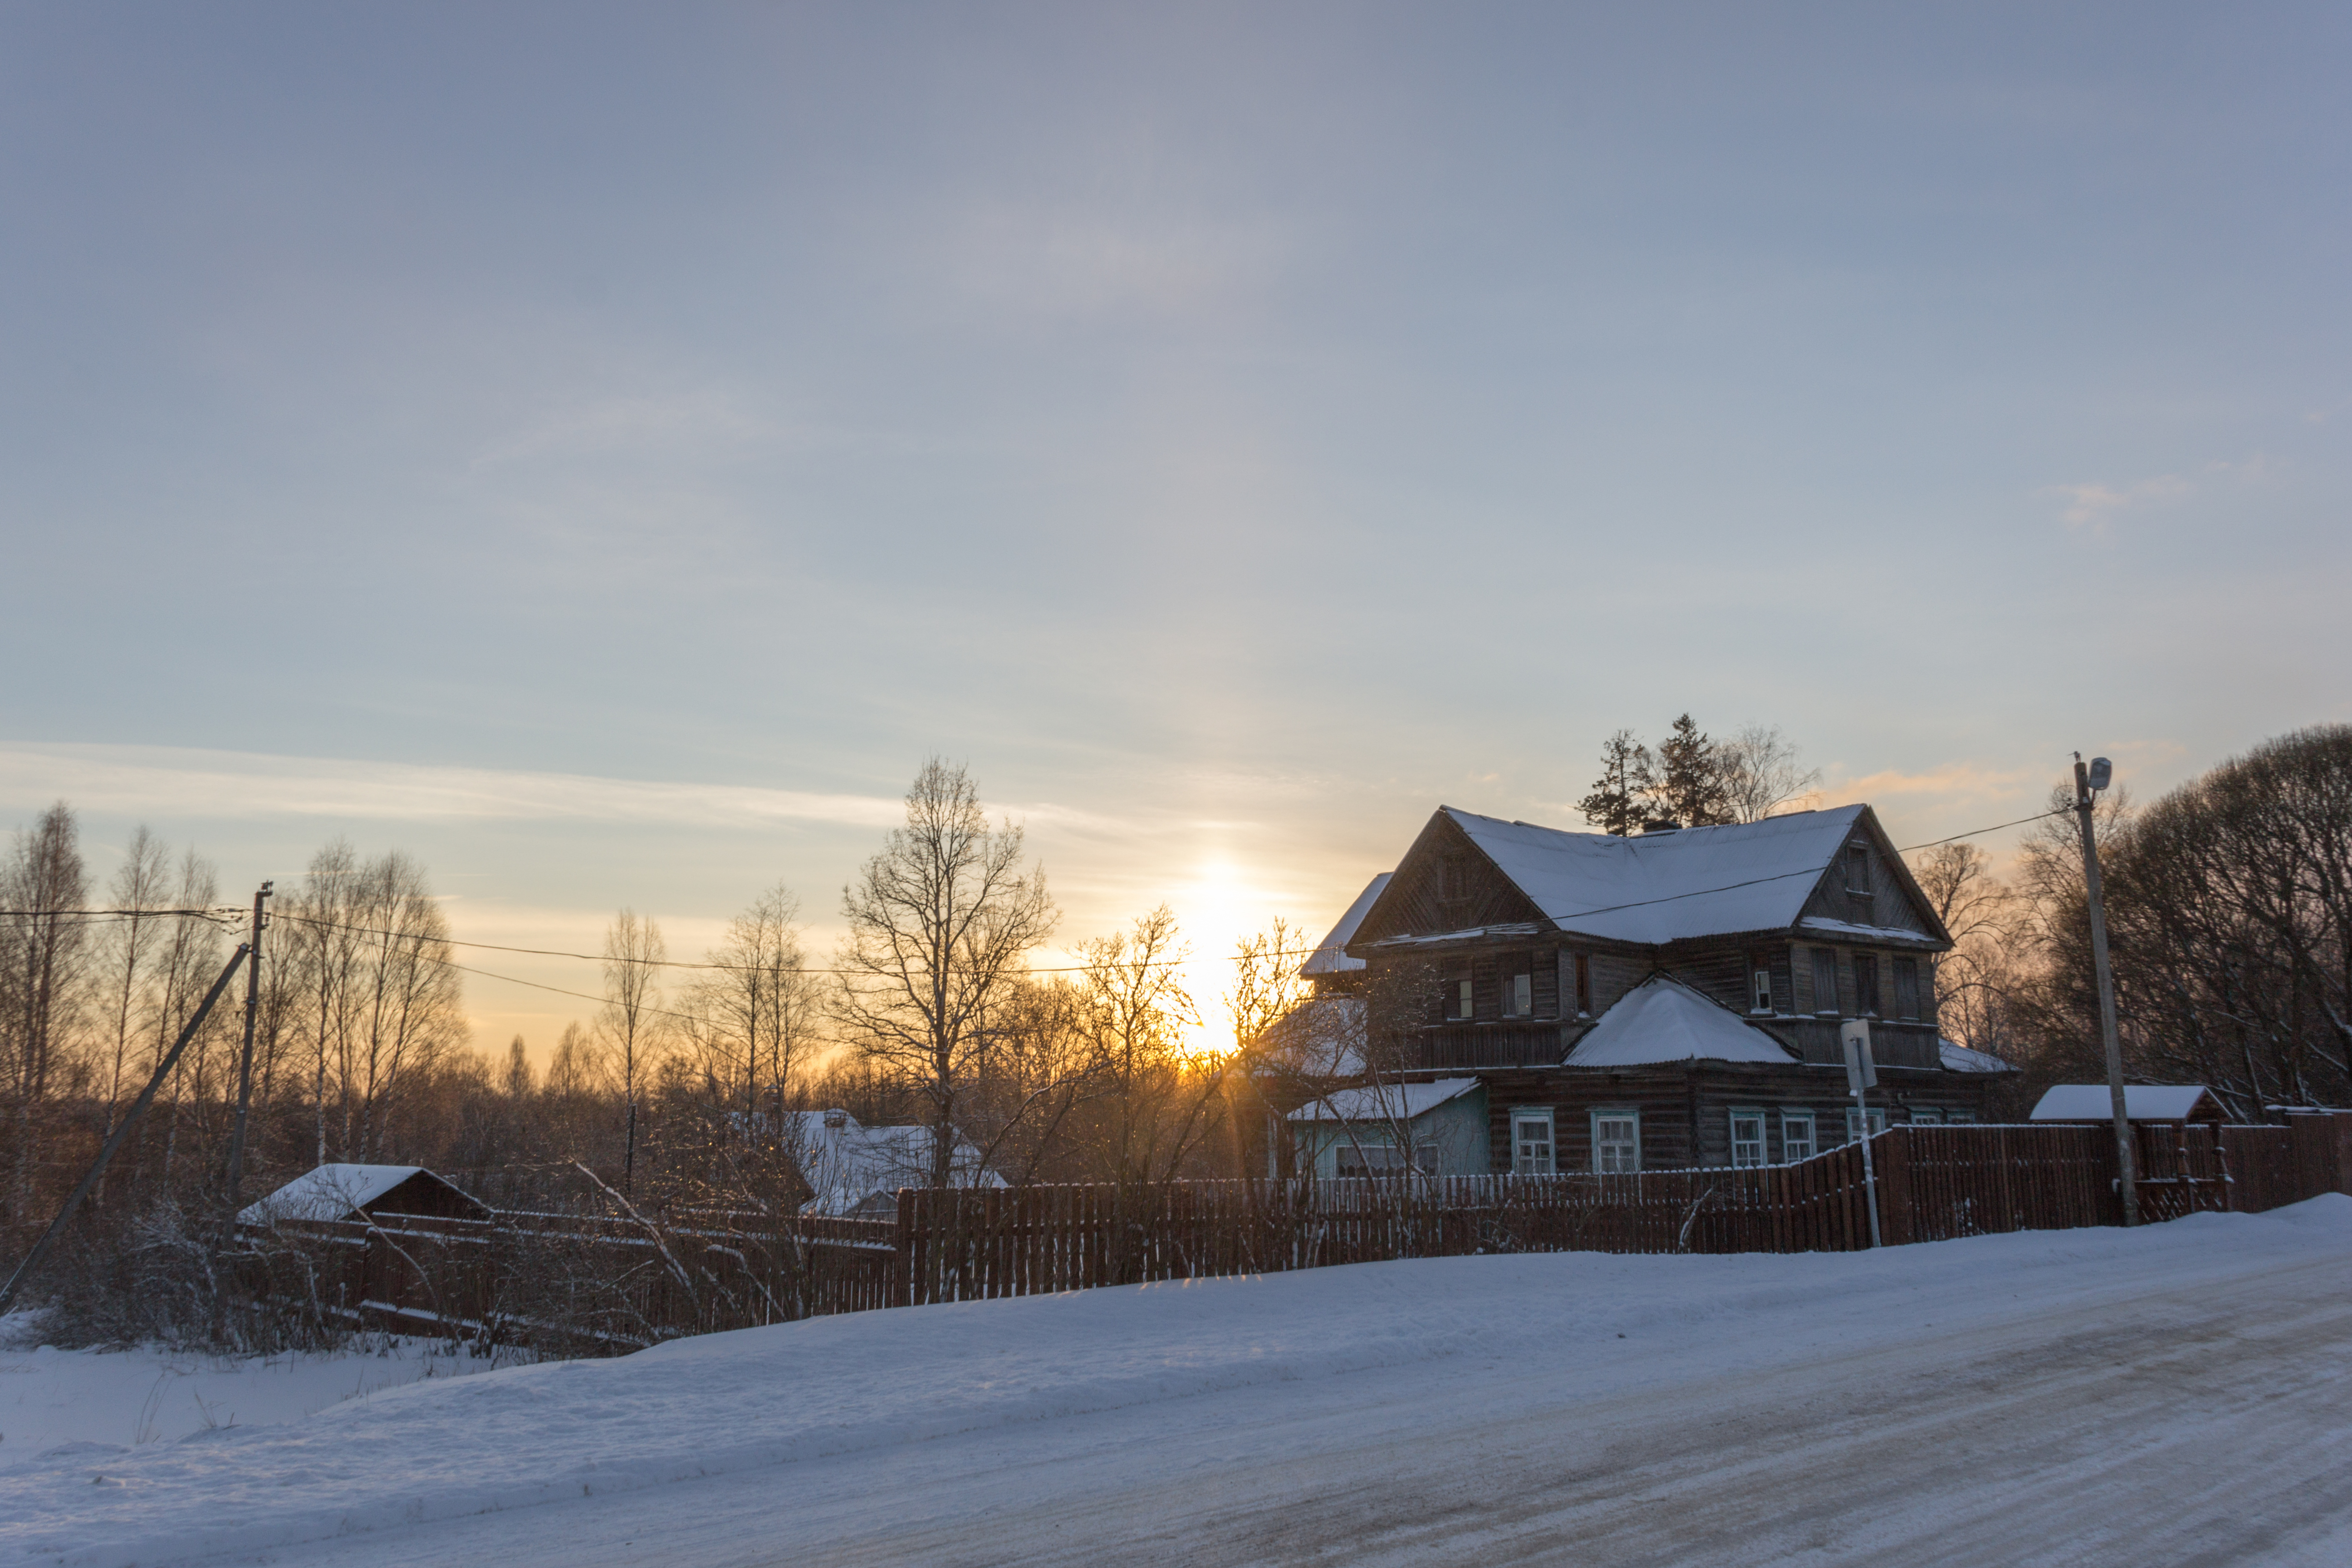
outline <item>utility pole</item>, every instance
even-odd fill
[[[1865,1194],[1872,1247],[1883,1247],[1875,1184],[1866,1090],[1877,1083],[1867,1018],[1844,1023],[1840,1033],[1850,1089],[1855,1101],[1865,1185]]]
[[[2094,795],[2111,784],[2112,764],[2105,757],[2094,758],[2086,767],[2078,752],[2074,753],[2075,810],[2079,822],[2085,877],[2086,898],[2102,1035],[2110,1093],[2124,1223],[2127,1228],[2139,1223],[2134,1139],[2128,1117],[2103,901],[2103,889],[2094,827]]]
[[[240,1058],[237,1099],[226,1176],[227,1223],[233,1228],[240,1205],[242,1169],[247,1131],[258,1000],[258,975],[264,924],[264,901],[272,896],[275,882],[265,880],[255,896],[247,952],[247,994]]]
[[[103,1145],[92,1165],[55,1217],[0,1290],[0,1315],[5,1315],[25,1283],[33,1278],[41,1260],[68,1226],[79,1207],[98,1184],[110,1162],[150,1106],[247,956],[247,950],[241,943],[188,1020],[172,1047],[160,1061],[148,1084]]]

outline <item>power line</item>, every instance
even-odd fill
[[[596,963],[612,962],[605,955],[520,947],[363,927],[280,910],[273,911],[275,917],[317,927],[403,942],[435,942],[455,947]],[[0,910],[0,917],[196,917],[216,921],[244,919],[243,909],[165,910]],[[1810,868],[1651,899],[1580,910],[1560,918],[1578,919],[1656,905],[1800,877],[1823,875],[1821,868]],[[2066,814],[2063,808],[1897,848],[1897,854],[1906,854]],[[782,969],[783,965],[737,964],[667,960],[625,960],[647,967],[734,973]],[[468,968],[446,959],[435,960],[463,972],[601,1003],[604,998]],[[1345,952],[1335,945],[1298,950],[1278,950],[1268,956],[1286,958]],[[1071,965],[1024,970],[1027,974],[1087,973],[1098,965]],[[863,970],[795,968],[794,973],[839,977],[872,973]],[[1197,959],[1156,961],[1147,967],[1180,967]],[[1228,962],[1242,962],[1243,954],[1224,955]]]

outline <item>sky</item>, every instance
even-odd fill
[[[2081,749],[2145,798],[2284,730],[2352,718],[2348,184],[2352,15],[2336,6],[806,5],[5,5],[0,38],[0,827],[69,800],[100,879],[136,823],[214,858],[232,902],[338,837],[422,858],[464,940],[590,951],[616,908],[653,913],[687,958],[767,886],[793,889],[819,957],[838,939],[840,895],[929,754],[966,763],[993,811],[1022,823],[1064,911],[1049,962],[1166,900],[1192,936],[1211,1014],[1234,937],[1280,915],[1319,933],[1441,805],[1570,826],[1611,731],[1777,724],[1822,772],[1825,801],[1868,800],[1906,845],[2024,816]],[[545,1048],[587,1002],[469,975],[477,1044]],[[593,992],[593,965],[475,953],[494,973]]]

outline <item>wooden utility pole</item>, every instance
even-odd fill
[[[2102,883],[2094,827],[2094,795],[2111,782],[2111,765],[2106,758],[2095,758],[2087,769],[2078,752],[2074,754],[2075,811],[2079,822],[2085,877],[2086,897],[2098,1004],[2116,1149],[2124,1224],[2128,1227],[2139,1224],[2134,1140],[2128,1117],[2103,901]]]
[[[247,956],[247,948],[241,944],[187,1021],[176,1041],[160,1063],[145,1089],[104,1144],[92,1165],[51,1223],[0,1290],[0,1315],[5,1315],[24,1284],[33,1277],[38,1264],[67,1227],[77,1210],[100,1179],[110,1162],[150,1106]]]
[[[233,1228],[240,1205],[242,1169],[247,1131],[258,1002],[258,975],[264,924],[264,900],[272,896],[274,882],[264,881],[256,893],[247,951],[247,984],[238,1078],[238,1093],[226,1175],[227,1225]]]

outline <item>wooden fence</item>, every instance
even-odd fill
[[[1566,1250],[1642,1253],[1843,1251],[1870,1246],[1870,1193],[1858,1144],[1788,1165],[1625,1173],[1427,1177],[1410,1173],[1335,1181],[1213,1182],[901,1192],[895,1221],[690,1214],[662,1222],[510,1213],[488,1222],[408,1218],[279,1226],[274,1290],[308,1294],[320,1310],[477,1340],[525,1340],[572,1351],[621,1351],[674,1337],[840,1312],[1412,1258]],[[2012,1231],[2119,1224],[2122,1215],[2112,1131],[2102,1126],[1896,1126],[1871,1140],[1882,1238],[1887,1246]],[[2286,1126],[2137,1128],[2141,1212],[2152,1221],[2203,1211],[2259,1211],[2326,1192],[2352,1192],[2352,1113],[2293,1116]]]

